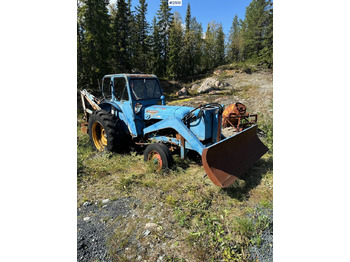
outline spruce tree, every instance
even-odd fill
[[[112,25],[113,33],[113,70],[116,72],[128,72],[131,70],[130,51],[130,25],[131,21],[130,16],[130,9],[127,3],[123,0],[117,0],[117,9],[115,18]]]
[[[264,57],[268,59],[272,56],[272,2],[269,0],[253,0],[246,9],[245,23],[247,27],[244,35],[245,41],[245,51],[247,58],[253,61],[262,63],[266,60]]]
[[[110,30],[109,23],[110,23],[107,6],[108,2],[97,0],[82,0],[78,7],[78,29],[77,33],[78,39],[78,84],[80,88],[97,88],[99,79],[110,72],[110,69],[108,64],[110,52]]]
[[[191,17],[191,11],[190,4],[189,2],[187,8],[186,12],[186,16],[185,23],[186,31],[185,31],[186,33],[190,31]]]
[[[265,28],[263,44],[263,48],[261,52],[261,61],[265,64],[270,68],[273,66],[273,10],[271,6],[267,12],[267,19]]]
[[[148,71],[161,77],[161,73],[165,70],[162,69],[161,56],[161,51],[160,37],[158,24],[156,18],[157,17],[154,17],[152,23],[152,32],[150,38],[150,47],[151,51],[150,54],[151,54],[148,65]]]
[[[240,45],[241,29],[241,25],[238,19],[238,17],[239,16],[235,15],[231,28],[229,37],[228,52],[228,60],[232,62],[235,61],[237,61],[236,62],[240,60],[240,55],[241,49]]]
[[[195,17],[194,16],[191,20],[190,31],[191,32],[193,37],[192,40],[192,44],[193,60],[190,69],[190,73],[191,75],[202,71],[203,69],[201,62],[203,55],[203,46],[204,42],[203,37],[203,31],[202,26],[201,24],[197,22]]]
[[[171,9],[168,4],[168,0],[161,0],[160,8],[157,13],[157,17],[158,19],[157,24],[159,32],[159,36],[160,52],[161,50],[160,56],[160,60],[161,76],[165,76],[166,74],[166,70],[168,61],[169,45],[169,35],[170,27],[172,22],[172,18],[173,14],[171,13]]]
[[[183,46],[183,39],[182,20],[180,14],[177,12],[174,13],[174,17],[169,33],[169,61],[167,67],[168,70],[166,74],[175,79],[181,76],[183,69],[183,62],[181,61]]]
[[[136,24],[135,25],[136,35],[135,56],[135,60],[134,58],[136,68],[137,68],[143,72],[147,70],[147,64],[149,57],[149,38],[148,34],[149,28],[149,24],[146,19],[147,8],[147,4],[145,0],[139,0],[139,5],[134,9],[136,9],[135,20]]]
[[[186,13],[185,26],[184,47],[182,58],[183,62],[183,75],[185,76],[192,75],[194,72],[194,33],[191,29],[191,17],[190,4],[188,4]]]
[[[225,36],[223,30],[223,28],[221,24],[219,24],[215,32],[215,66],[221,65],[224,64],[225,60]]]

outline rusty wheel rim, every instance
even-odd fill
[[[148,157],[148,162],[149,162],[155,165],[155,167],[156,171],[160,171],[163,167],[163,163],[160,155],[157,151],[153,150],[149,152]]]
[[[92,128],[92,136],[94,144],[99,151],[103,151],[107,145],[107,135],[104,128],[103,128],[102,124],[96,121],[93,125]]]

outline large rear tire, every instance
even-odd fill
[[[99,151],[122,152],[125,148],[126,136],[123,130],[120,120],[116,116],[111,114],[104,110],[96,110],[91,116],[89,120],[88,131],[92,145],[95,149]]]
[[[156,171],[161,171],[159,170],[170,168],[173,164],[173,158],[171,153],[167,146],[163,144],[159,143],[155,143],[147,146],[144,152],[144,161],[153,163],[155,166]]]

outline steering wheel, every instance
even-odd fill
[[[203,114],[203,110],[206,108],[219,108],[219,112],[221,115],[223,111],[223,107],[220,104],[216,103],[207,103],[209,104],[201,105],[200,105],[192,110],[183,117],[182,120],[185,123],[187,123],[189,120],[194,118],[195,119],[200,118]],[[200,109],[200,111],[198,114],[194,114],[195,111],[197,110]]]

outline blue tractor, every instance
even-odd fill
[[[121,152],[127,150],[131,145],[144,146],[144,160],[154,162],[157,170],[168,168],[173,164],[173,159],[171,149],[178,148],[182,159],[191,151],[196,151],[201,157],[203,166],[208,176],[214,184],[223,187],[227,187],[243,174],[251,165],[267,152],[267,147],[257,138],[257,125],[252,126],[226,139],[221,132],[221,123],[223,108],[220,104],[213,103],[202,105],[196,108],[181,106],[167,106],[159,80],[155,75],[143,74],[111,74],[103,77],[101,91],[102,97],[98,98],[85,90],[81,91],[82,103],[86,122],[82,125],[83,132],[88,133],[94,148],[99,151]]]

